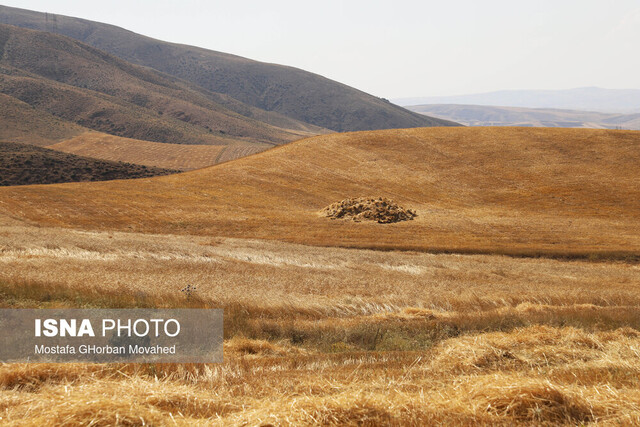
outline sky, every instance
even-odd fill
[[[615,89],[640,89],[640,0],[474,0],[424,1],[330,0],[319,1],[289,0],[250,1],[244,0],[179,0],[113,0],[105,1],[69,0],[1,0],[4,5],[83,18],[112,24],[162,40],[188,44],[268,62],[289,65],[313,72],[384,98],[457,95],[509,89],[564,89],[593,86]]]

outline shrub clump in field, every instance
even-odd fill
[[[332,219],[350,219],[357,222],[364,221],[375,221],[382,224],[411,220],[418,215],[413,210],[404,208],[393,201],[389,199],[381,197],[363,197],[359,198],[350,198],[331,204],[322,210],[321,214]]]

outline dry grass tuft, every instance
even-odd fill
[[[437,346],[436,353],[432,363],[434,369],[467,373],[492,370],[511,370],[524,367],[540,368],[561,365],[573,360],[579,360],[584,363],[616,362],[621,366],[627,365],[629,361],[639,359],[640,355],[635,348],[640,342],[636,331],[630,328],[622,328],[611,331],[591,332],[571,327],[557,328],[542,325],[516,329],[509,332],[494,332],[477,335],[469,335],[445,341]]]
[[[28,363],[23,364],[0,364],[0,388],[8,390],[8,389],[34,392],[47,385],[63,383],[71,383],[81,377],[85,379],[92,376],[104,373],[104,367],[99,365],[66,364]]]
[[[39,426],[48,425],[71,426],[134,426],[165,425],[169,421],[167,415],[152,406],[143,407],[119,396],[106,396],[93,394],[90,399],[71,399],[67,400],[61,399],[51,402],[52,406],[41,415],[29,415],[14,425]]]
[[[237,356],[291,356],[295,355],[308,354],[308,352],[302,350],[302,349],[288,345],[280,345],[264,340],[249,339],[237,336],[226,342],[224,348],[226,354]]]
[[[222,402],[218,399],[213,398],[207,399],[200,396],[195,396],[186,389],[181,392],[167,393],[158,395],[154,394],[148,397],[145,401],[146,404],[159,409],[165,413],[179,414],[183,417],[204,419],[218,416],[236,411],[237,406],[227,402]]]
[[[534,381],[525,384],[498,386],[491,384],[474,395],[474,399],[483,403],[487,411],[501,417],[509,417],[519,421],[562,424],[569,423],[573,424],[589,422],[594,419],[593,408],[577,395],[566,392],[548,382],[540,381]]]
[[[346,426],[374,426],[394,424],[398,424],[402,417],[401,413],[393,413],[389,410],[389,406],[383,401],[363,398],[351,399],[344,396],[339,396],[330,401],[320,405],[318,405],[313,402],[303,409],[309,416],[309,418],[321,425]]]

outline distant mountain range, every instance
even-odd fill
[[[477,94],[454,96],[401,98],[392,100],[396,104],[404,106],[411,106],[429,104],[457,104],[491,106],[535,108],[544,108],[578,110],[611,113],[640,113],[640,89],[605,89],[594,87],[587,87],[564,90],[507,90]]]
[[[516,107],[502,107],[475,105],[437,104],[431,105],[419,105],[407,107],[413,111],[448,120],[452,120],[468,126],[510,126],[543,127],[599,128],[640,130],[640,113],[632,114],[603,113],[573,110],[549,109],[539,109]]]

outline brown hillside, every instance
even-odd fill
[[[583,254],[622,251],[640,253],[640,187],[637,180],[640,167],[640,132],[599,130],[527,128],[431,128],[328,135],[307,139],[232,162],[179,175],[123,183],[117,182],[0,189],[0,208],[8,214],[44,224],[72,227],[154,231],[274,239],[318,245],[452,251],[479,251],[513,253]],[[346,198],[365,195],[389,198],[420,213],[414,220],[393,224],[361,223],[334,221],[317,215],[322,208]]]
[[[71,122],[66,121],[33,107],[28,104],[10,96],[0,93],[0,141],[9,141],[26,143],[43,146],[55,143],[78,135],[89,130]]]
[[[22,9],[0,6],[0,22],[27,28],[56,32],[73,38],[130,62],[152,68],[176,77],[209,91],[226,94],[245,104],[335,131],[346,131],[433,126],[458,126],[457,123],[425,116],[407,110],[387,101],[318,75],[291,67],[255,61],[237,56],[186,45],[165,42],[140,35],[115,26],[59,15],[48,14]]]
[[[0,24],[0,91],[61,119],[95,130],[129,138],[168,143],[226,145],[234,142],[280,144],[326,131],[319,128],[242,104],[223,95],[212,93],[153,70],[135,65],[67,37]]]

